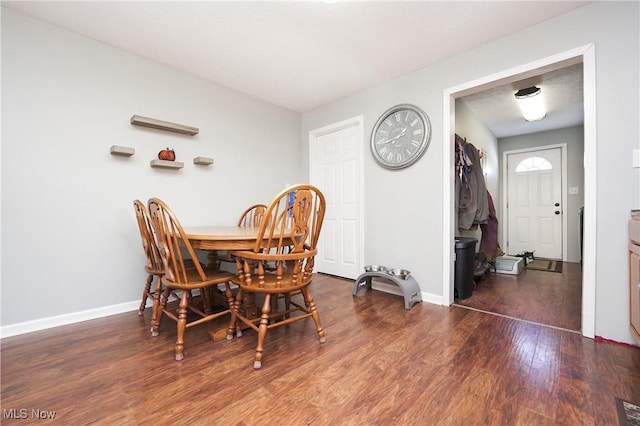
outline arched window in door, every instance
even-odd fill
[[[547,160],[541,157],[529,157],[521,161],[517,166],[515,170],[516,173],[531,172],[535,171],[550,170],[553,168],[551,163]]]

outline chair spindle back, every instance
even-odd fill
[[[186,237],[183,228],[175,215],[165,202],[157,198],[151,198],[148,202],[148,208],[158,239],[158,245],[165,269],[165,278],[176,284],[185,284],[189,283],[186,265],[195,267],[202,281],[206,281],[206,276],[190,242]],[[193,260],[193,264],[189,263],[189,259]],[[185,251],[189,258],[185,258]]]

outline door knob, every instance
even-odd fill
[[[553,204],[557,207],[559,207],[560,204],[558,203]]]
[[[554,213],[557,215],[561,214],[560,213],[559,209],[558,211],[557,209]]]

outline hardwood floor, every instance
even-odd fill
[[[546,325],[577,331],[581,331],[582,285],[582,275],[580,263],[563,262],[563,271],[559,273],[526,269],[519,275],[500,274],[491,272],[476,280],[476,285],[472,296],[466,299],[456,299],[455,304]]]
[[[371,290],[352,298],[353,281],[318,275],[312,287],[328,341],[320,346],[312,321],[299,322],[269,331],[261,371],[252,368],[256,334],[248,330],[242,338],[211,342],[208,323],[187,330],[184,361],[174,362],[175,325],[170,319],[163,319],[160,336],[154,338],[149,335],[149,309],[141,319],[133,312],[1,340],[2,425],[39,423],[32,410],[55,413],[55,418],[45,423],[66,425],[165,424],[222,425],[425,425],[429,424],[508,425],[556,424],[573,425],[618,425],[615,397],[640,402],[640,348],[591,340],[575,333],[458,307],[443,307],[423,302],[406,311],[401,297]],[[25,420],[15,418],[27,414]]]

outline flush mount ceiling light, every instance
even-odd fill
[[[540,88],[535,86],[522,89],[515,93],[515,97],[518,101],[519,106],[526,121],[537,121],[542,119],[546,116],[546,112],[543,99]]]

